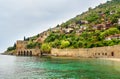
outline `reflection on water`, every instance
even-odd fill
[[[120,79],[120,63],[118,62],[105,60],[95,59],[73,59],[57,58],[53,58],[41,57],[43,58],[37,57],[22,57],[8,56],[4,56],[0,55],[0,79],[35,79],[48,78],[52,79],[61,78],[65,78],[82,79]]]

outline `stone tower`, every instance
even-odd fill
[[[26,49],[28,47],[26,47],[28,42],[26,41],[18,40],[16,44],[16,49]]]

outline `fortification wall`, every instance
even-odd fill
[[[27,49],[27,43],[29,42],[25,41],[19,40],[16,42],[16,48],[15,55],[22,56],[40,56],[41,54],[40,49],[39,48],[31,49]]]
[[[25,49],[28,42],[26,41],[18,40],[16,43],[16,49]]]
[[[58,49],[52,48],[51,53],[51,55],[56,56],[61,56],[76,57],[90,57],[94,58],[98,57],[99,58],[103,58],[108,57],[106,58],[110,57],[108,58],[114,58],[112,57],[116,58],[120,58],[120,45],[116,45],[114,46],[100,47],[93,48],[89,48],[83,49],[84,48],[78,49]]]
[[[17,50],[16,51],[16,55],[19,56],[40,56],[41,54],[40,49],[19,49]]]

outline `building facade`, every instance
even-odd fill
[[[40,49],[39,48],[31,49],[27,49],[27,43],[29,42],[25,41],[18,40],[16,43],[16,51],[15,55],[20,56],[40,56],[41,54]]]

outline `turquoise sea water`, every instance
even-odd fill
[[[63,58],[59,58],[41,57],[24,57],[8,56],[4,56],[0,55],[0,79],[120,79],[120,62],[111,61],[107,60],[99,59],[81,59]]]

